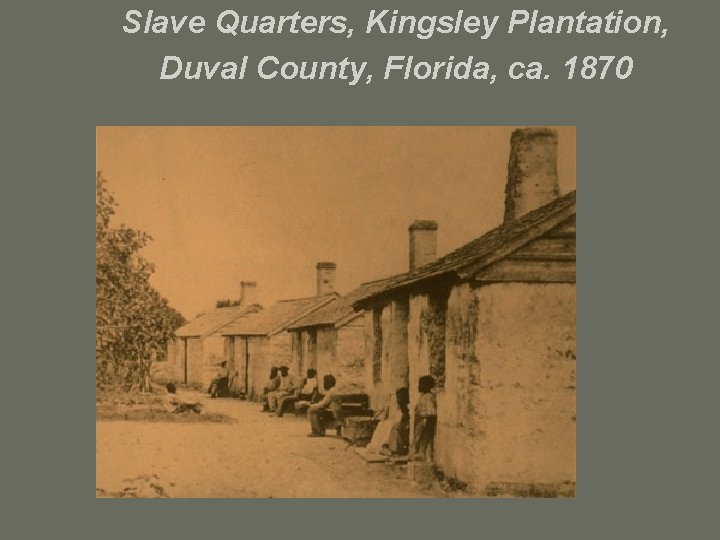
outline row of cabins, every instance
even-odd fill
[[[409,386],[412,406],[417,400],[417,377],[430,373],[437,382],[438,424],[435,447],[435,464],[446,475],[488,492],[575,494],[576,400],[576,196],[574,191],[560,197],[557,173],[557,136],[553,130],[530,128],[513,132],[506,188],[505,218],[503,224],[441,258],[436,257],[437,223],[417,220],[409,228],[409,272],[364,284],[342,297],[334,291],[335,264],[317,264],[317,297],[283,301],[264,309],[247,298],[247,284],[239,305],[214,310],[179,329],[169,357],[177,381],[207,385],[219,361],[227,360],[235,374],[234,389],[252,398],[263,389],[271,365],[287,364],[297,376],[312,366],[320,375],[334,373],[343,393],[367,392],[374,410],[385,406],[398,387]]]

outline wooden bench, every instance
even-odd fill
[[[335,427],[337,436],[342,436],[343,429],[345,429],[345,422],[347,418],[368,417],[373,418],[373,412],[369,407],[369,395],[358,393],[356,394],[341,394],[337,396],[338,400],[330,405],[328,413],[323,420],[326,428]]]
[[[342,394],[338,396],[340,404],[338,411],[340,417],[355,416],[372,416],[373,412],[369,408],[369,395],[361,393],[354,394]],[[297,415],[302,415],[307,412],[308,402],[302,402],[300,403],[295,403],[295,411]],[[323,394],[317,394],[313,403],[323,399]]]

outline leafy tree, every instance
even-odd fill
[[[164,358],[167,344],[175,330],[185,322],[182,316],[151,286],[149,279],[154,270],[153,266],[138,254],[152,238],[148,234],[125,226],[113,227],[110,222],[117,204],[107,187],[107,180],[98,172],[96,178],[96,384],[98,391],[120,386],[126,390],[137,389],[147,389],[152,360]]]

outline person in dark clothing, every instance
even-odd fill
[[[280,381],[279,374],[279,367],[271,367],[269,379],[266,385],[263,389],[262,395],[260,396],[263,404],[262,412],[269,411],[268,394],[277,390],[279,386]]]
[[[211,381],[208,391],[211,397],[215,397],[220,394],[229,393],[229,369],[226,361],[222,361],[219,365],[218,373],[215,378]]]
[[[325,435],[325,428],[322,421],[330,414],[334,414],[331,409],[338,405],[339,394],[335,388],[336,384],[336,378],[332,375],[325,375],[323,379],[323,384],[325,392],[322,400],[317,403],[310,405],[307,413],[311,428],[311,433],[307,436],[314,437],[320,437]]]

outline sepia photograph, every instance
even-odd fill
[[[576,489],[576,128],[565,126],[97,126],[96,135],[96,498],[574,498]]]

